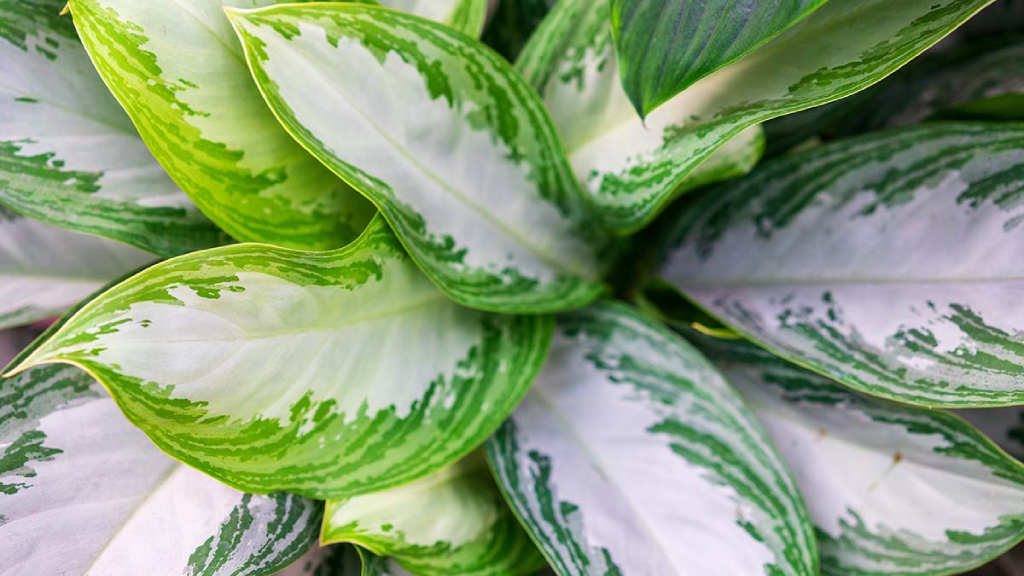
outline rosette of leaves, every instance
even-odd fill
[[[936,576],[963,572],[998,556],[1024,538],[1024,480],[1018,407],[1024,404],[1024,281],[1016,251],[1024,226],[1024,125],[1017,109],[1024,87],[1008,70],[1021,54],[1011,34],[980,45],[975,34],[962,35],[963,52],[934,52],[900,70],[986,7],[989,0],[621,0],[285,2],[262,0],[0,0],[0,328],[1,350],[17,351],[0,378],[0,575],[191,576],[666,576],[715,575]],[[762,163],[767,120],[771,130],[799,149]],[[839,107],[857,122],[819,124]],[[24,334],[44,330],[27,348]]]

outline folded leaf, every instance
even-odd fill
[[[529,576],[545,565],[545,561],[504,502],[492,479],[482,454],[475,453],[469,457],[417,481],[389,490],[342,500],[329,500],[321,538],[322,543],[351,542],[383,556],[391,557],[418,576]]]
[[[58,315],[108,282],[142,266],[154,259],[152,255],[121,243],[55,228],[32,219],[22,217],[0,206],[0,307],[0,328],[22,325]]]
[[[376,7],[336,3],[271,7],[256,11],[229,11],[263,95],[289,131],[315,155],[375,203],[424,272],[455,301],[471,307],[502,312],[531,313],[556,311],[584,305],[601,295],[604,238],[572,174],[543,106],[509,65],[491,51],[436,23]]]
[[[487,15],[488,5],[488,0],[380,0],[382,5],[446,24],[470,36],[478,37],[482,34]]]
[[[129,120],[96,73],[78,39],[70,18],[57,16],[66,0],[0,0],[0,75],[4,80],[0,93],[0,202],[17,211],[55,226],[114,239],[166,257],[225,243],[227,236],[203,216],[185,194],[179,190],[148,151]]]
[[[272,4],[273,0],[72,0],[70,4],[75,22],[90,57],[114,95],[125,108],[157,160],[209,218],[238,240],[267,242],[299,249],[327,249],[340,247],[357,236],[373,214],[372,206],[322,166],[290,138],[266,107],[246,68],[241,49],[221,6],[251,7]]]
[[[167,453],[235,487],[256,493],[283,490],[321,498],[351,496],[403,484],[448,465],[485,440],[522,398],[545,358],[553,324],[549,317],[491,315],[462,308],[448,301],[417,269],[380,218],[352,245],[336,251],[306,253],[264,245],[234,245],[188,255],[161,263],[116,286],[82,308],[45,343],[17,367],[64,361],[87,369],[109,389],[127,415]]]
[[[707,361],[681,339],[622,304],[603,304],[560,317],[550,361],[523,403],[487,445],[489,461],[506,497],[560,576],[590,575],[653,576],[704,574],[771,575],[782,574],[807,576],[819,574],[812,529],[797,490],[762,429],[737,395]]]
[[[561,0],[522,52],[516,65],[542,97],[563,132],[573,166],[608,225],[621,232],[634,231],[652,220],[676,194],[678,188],[697,166],[743,130],[761,122],[845,97],[879,81],[950,32],[992,0],[831,0],[789,30],[734,63],[702,79],[640,121],[620,86],[607,0]],[[575,131],[565,130],[567,123],[577,127]]]
[[[775,352],[865,392],[913,404],[937,407],[993,406],[1024,403],[1024,317],[1017,302],[1024,278],[1015,246],[1024,238],[1024,207],[1016,201],[1024,185],[1024,126],[1011,124],[934,124],[853,139],[778,159],[696,202],[680,215],[661,254],[661,274],[714,316]]]
[[[321,512],[319,504],[283,493],[266,496],[243,494],[167,457],[121,416],[113,400],[86,374],[74,368],[54,365],[36,368],[0,382],[0,537],[5,549],[0,558],[0,572],[7,576],[59,574],[66,576],[223,576],[272,574],[302,555],[316,538]]]
[[[750,404],[768,431],[794,475],[817,530],[823,573],[832,576],[904,576],[961,573],[994,558],[1024,538],[1024,466],[997,448],[988,438],[959,418],[940,411],[914,408],[861,395],[740,341],[707,341],[701,348]]]
[[[826,0],[707,0],[703,2],[684,0],[612,0],[612,27],[615,37],[623,86],[638,114],[643,117],[700,79],[740,58],[788,28],[823,4]]]

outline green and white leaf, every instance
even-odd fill
[[[246,67],[241,48],[223,11],[223,6],[248,8],[272,4],[275,0],[72,0],[70,4],[76,25],[90,57],[113,94],[125,108],[157,160],[209,218],[238,240],[268,242],[283,246],[308,250],[338,248],[356,237],[373,214],[372,206],[318,163],[289,137],[266,107]]]
[[[545,561],[504,502],[491,476],[482,453],[474,454],[446,468],[411,483],[385,491],[339,500],[328,500],[321,542],[327,544],[342,542],[354,543],[379,555],[393,558],[411,572],[423,576],[529,576],[545,565]]]
[[[482,34],[487,17],[488,5],[488,0],[380,0],[381,5],[400,10],[404,12],[446,24],[470,36],[478,37]]]
[[[817,530],[823,573],[832,576],[905,576],[962,573],[999,555],[1024,538],[1024,465],[1002,452],[988,438],[956,416],[940,411],[915,408],[861,395],[741,341],[704,341],[703,349],[756,412],[793,473]]]
[[[1015,246],[1024,239],[1024,206],[1019,202],[1024,188],[1024,125],[938,123],[848,140],[778,159],[694,203],[677,220],[661,254],[661,275],[714,316],[770,350],[864,392],[912,404],[936,407],[994,406],[1024,403],[1024,320],[1017,302],[1024,278]]]
[[[263,95],[289,131],[313,153],[377,205],[420,267],[445,293],[461,304],[491,311],[525,313],[549,312],[586,305],[605,291],[600,279],[607,260],[603,252],[607,242],[567,163],[553,126],[537,97],[504,60],[485,47],[432,22],[377,7],[337,2],[230,12]]]
[[[687,0],[611,0],[612,29],[615,35],[621,79],[625,91],[641,118],[699,80],[737,60],[793,25],[823,4],[825,0],[710,0],[699,2]]]
[[[142,266],[154,259],[152,255],[121,243],[61,229],[16,214],[0,206],[0,328],[22,325],[55,316],[84,298],[108,282]]]
[[[620,85],[607,0],[561,0],[517,60],[517,67],[536,88],[563,132],[572,165],[609,226],[620,232],[634,231],[652,220],[675,195],[690,173],[717,150],[746,129],[769,119],[817,106],[849,95],[877,82],[946,35],[992,0],[831,0],[784,33],[730,65],[702,79],[640,121]]]
[[[73,367],[54,365],[33,369],[0,382],[0,541],[4,542],[0,570],[5,576],[36,576],[47,573],[68,576],[256,576],[275,573],[303,554],[316,538],[321,512],[318,503],[282,493],[261,496],[241,493],[167,457],[121,415],[113,400],[89,376]]]
[[[760,425],[739,397],[699,353],[675,335],[622,304],[601,304],[560,317],[549,363],[522,404],[487,444],[488,458],[504,494],[559,576],[610,574],[625,576],[665,576],[700,574],[784,575],[818,575],[818,563],[812,528],[796,488]]]
[[[21,213],[59,227],[114,239],[166,257],[223,244],[228,238],[201,213],[183,192],[179,190],[148,151],[129,120],[96,73],[78,39],[70,18],[57,16],[66,0],[0,0],[0,155],[0,202]]]
[[[319,498],[353,496],[406,483],[452,463],[485,440],[517,405],[542,365],[551,337],[552,321],[549,317],[493,315],[462,308],[447,300],[412,263],[384,222],[378,218],[354,244],[332,252],[301,252],[264,245],[234,245],[186,255],[159,264],[109,290],[76,313],[16,370],[51,362],[67,362],[86,369],[109,389],[127,416],[169,454],[237,488],[259,493],[283,490]]]

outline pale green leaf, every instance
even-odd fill
[[[776,160],[694,202],[679,216],[661,252],[661,274],[712,315],[775,352],[865,392],[913,404],[937,407],[993,406],[1024,403],[1024,321],[1018,301],[1024,282],[1017,246],[1024,238],[1024,207],[1019,200],[1024,189],[1024,125],[936,123],[843,141]]]
[[[702,349],[753,408],[793,473],[817,530],[823,573],[832,576],[926,576],[964,572],[998,556],[1024,538],[1024,466],[996,447],[989,439],[961,419],[942,411],[914,408],[862,395],[741,341],[704,340]]]
[[[423,576],[530,576],[546,563],[504,502],[491,477],[482,453],[477,452],[453,465],[411,483],[389,490],[347,499],[328,501],[321,541],[325,543],[347,542],[356,544],[379,555],[393,558],[411,572]]]
[[[185,194],[178,189],[148,151],[129,120],[96,73],[78,39],[70,18],[57,16],[65,0],[0,0],[0,145],[0,201],[20,213],[60,227],[115,239],[166,257],[225,243],[227,237],[201,214]]]
[[[489,50],[442,25],[378,7],[327,3],[230,12],[258,84],[283,123],[311,152],[376,203],[422,270],[452,298],[469,307],[502,312],[547,312],[583,306],[601,295],[605,238],[571,172],[554,129],[537,97],[505,61]]]
[[[730,65],[700,80],[640,121],[619,82],[607,0],[561,0],[522,52],[516,66],[539,92],[563,132],[572,165],[608,225],[621,233],[636,230],[654,218],[673,197],[691,172],[728,141],[755,124],[845,97],[879,81],[950,32],[992,0],[830,0],[789,30]]]
[[[344,245],[361,231],[373,213],[372,206],[317,162],[289,137],[266,107],[246,67],[241,48],[223,11],[223,6],[250,7],[270,5],[275,0],[71,0],[75,24],[89,55],[113,94],[125,108],[154,156],[207,216],[238,240],[267,242],[299,249],[330,249]]]
[[[488,0],[379,0],[381,5],[397,9],[418,16],[446,24],[470,36],[478,37],[482,34],[487,15],[488,5]]]
[[[689,344],[622,304],[603,304],[560,317],[550,360],[525,400],[487,445],[488,457],[506,497],[560,576],[606,575],[655,576],[710,574],[817,576],[818,561],[810,523],[794,484],[758,422],[727,383]]]
[[[153,255],[117,242],[56,228],[11,212],[0,205],[0,328],[26,324],[58,315],[108,282],[142,266],[154,259]]]
[[[785,30],[823,4],[826,0],[705,0],[701,2],[686,0],[612,0],[612,28],[615,36],[621,77],[624,89],[640,117],[644,116],[702,78],[737,60]]]
[[[72,363],[89,371],[109,389],[128,417],[169,454],[237,488],[254,492],[284,490],[316,497],[346,497],[406,483],[452,463],[488,437],[522,398],[545,357],[553,325],[549,317],[492,315],[461,308],[444,297],[415,266],[379,217],[353,245],[332,252],[301,252],[264,245],[234,245],[186,255],[159,264],[114,287],[84,307],[17,368],[52,362]]]
[[[123,417],[112,399],[89,376],[73,367],[54,365],[33,369],[0,382],[0,539],[3,543],[0,571],[5,576],[61,575],[66,576],[257,576],[274,573],[302,555],[316,538],[321,512],[319,504],[288,494],[259,495],[243,494],[169,458]]]

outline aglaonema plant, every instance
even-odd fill
[[[1018,247],[1024,228],[1024,77],[1015,36],[988,43],[956,31],[990,0],[621,0],[281,2],[261,0],[0,0],[0,328],[46,329],[9,362],[0,381],[0,575],[137,576],[607,576],[936,576],[967,572],[1024,540],[1024,468],[1017,406],[1024,405],[1024,321]],[[963,52],[934,52],[900,69],[947,36]]]

